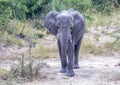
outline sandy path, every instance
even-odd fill
[[[59,73],[60,66],[60,62],[59,59],[55,59],[45,60],[46,63],[50,65],[50,68],[44,69],[44,72],[46,72],[48,77],[46,80],[41,80],[43,81],[39,80],[35,81],[24,84],[22,85],[120,85],[120,66],[116,66],[120,61],[120,56],[115,56],[114,58],[112,57],[104,57],[101,56],[97,57],[93,57],[85,58],[81,58],[79,62],[80,66],[81,66],[80,69],[76,70],[75,71],[75,76],[70,78],[65,76],[65,74],[63,74]],[[118,77],[119,74],[119,79]]]

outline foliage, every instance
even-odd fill
[[[52,9],[53,10],[60,11],[66,9],[73,8],[82,12],[86,11],[86,10],[90,9],[90,8],[92,5],[91,0],[52,0],[52,3],[50,5]]]
[[[120,6],[120,0],[0,0],[0,36],[0,41],[2,41],[5,37],[5,41],[9,43],[14,43],[13,37],[14,37],[20,33],[26,21],[27,21],[27,24],[23,32],[24,35],[25,33],[25,36],[28,36],[30,32],[28,31],[31,30],[34,28],[36,28],[33,30],[40,30],[44,31],[44,26],[43,22],[44,20],[44,16],[50,11],[57,10],[55,11],[60,11],[66,9],[73,8],[79,11],[85,16],[86,20],[87,26],[94,25],[104,25],[108,23],[109,23],[108,15],[112,14],[115,11],[113,10],[118,10]],[[36,33],[35,36],[39,38],[43,37],[43,34],[41,33]],[[18,45],[22,46],[22,42],[20,41],[18,41]],[[99,17],[104,17],[102,18],[97,18]],[[3,38],[3,36],[2,35],[5,35]],[[6,33],[8,35],[6,36]],[[105,17],[104,15],[105,13]],[[30,25],[32,26],[29,26]],[[87,33],[87,30],[86,31]]]
[[[10,19],[17,18],[15,19],[23,20],[23,21],[29,18],[33,19],[36,18],[40,17],[42,13],[43,14],[47,11],[55,10],[60,11],[64,9],[74,8],[74,9],[78,10],[83,13],[85,13],[89,11],[92,12],[94,10],[96,10],[98,12],[107,12],[105,13],[109,14],[115,9],[116,5],[117,4],[119,8],[120,2],[119,0],[0,0],[0,28],[4,28],[7,29],[7,24],[9,20]],[[90,19],[90,14],[89,16],[85,14],[88,19]],[[37,16],[39,17],[36,17]]]
[[[91,0],[93,5],[97,11],[98,12],[103,12],[108,14],[112,12],[113,12],[113,11],[115,8],[115,6],[113,2],[115,0]]]
[[[24,20],[30,18],[34,18],[37,14],[38,16],[43,13],[44,13],[47,8],[48,11],[53,10],[55,10],[60,11],[64,9],[73,8],[82,12],[90,11],[95,10],[99,12],[106,12],[110,13],[115,7],[116,9],[116,4],[118,5],[117,7],[119,7],[120,3],[120,1],[118,0],[0,0],[0,7],[1,5],[0,11],[4,13],[0,13],[3,14],[5,13],[3,12],[7,12],[8,16],[11,16],[11,18],[16,18],[22,20]]]
[[[18,0],[20,1],[16,0],[11,0],[11,4],[12,4],[11,8],[12,10],[12,14],[11,18],[16,18],[20,20],[25,20],[26,18],[26,14],[28,11],[28,9],[24,3],[24,0]]]
[[[34,28],[38,29],[43,28],[43,21],[42,23],[43,19],[43,16],[39,16],[43,13],[45,12],[43,11],[47,9],[45,8],[47,4],[51,2],[51,0],[0,0],[0,31],[2,31],[0,35],[3,35],[6,31],[9,34],[13,35],[14,34],[18,34],[18,30],[17,30],[18,28],[16,27],[17,25],[15,21],[15,25],[16,25],[15,27],[13,23],[10,22],[13,21],[14,23],[14,20],[20,20],[20,22],[24,23],[26,20],[30,18],[30,19],[34,19],[36,20],[32,20],[35,22],[31,24],[33,24],[33,28]],[[38,18],[41,17],[42,17],[42,18]],[[37,16],[39,17],[36,17]]]
[[[10,7],[6,6],[7,5],[11,4],[10,3],[6,1],[1,2],[0,0],[0,30],[3,30],[1,31],[5,30],[6,31],[8,27],[8,25],[7,25],[9,21],[9,17],[11,16],[11,12]],[[5,28],[5,29],[4,30],[4,28]]]
[[[84,12],[90,10],[92,8],[92,4],[91,0],[72,0],[71,3],[74,9],[78,10],[82,12]]]
[[[25,0],[27,1],[23,0],[24,1],[24,5],[27,7],[28,11],[26,14],[26,17],[28,18],[32,18],[37,14],[41,14],[39,13],[43,12],[43,10],[44,10],[46,5],[52,1],[50,0]]]

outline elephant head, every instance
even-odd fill
[[[61,46],[61,50],[63,47],[63,51],[66,52],[67,48],[68,42],[71,43],[72,43],[72,31],[73,31],[78,28],[80,29],[82,23],[81,20],[82,15],[81,17],[78,12],[73,10],[74,9],[71,9],[67,11],[65,10],[61,12],[55,12],[57,11],[50,12],[46,15],[45,20],[45,26],[49,31],[51,33],[56,36],[58,41],[60,41],[62,48]]]

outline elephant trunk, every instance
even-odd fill
[[[65,29],[64,28],[63,33],[62,42],[60,42],[64,45],[61,45],[61,53],[63,57],[66,57],[67,52],[68,48],[68,41],[67,30]]]
[[[70,33],[67,28],[64,28],[60,31],[59,32],[57,35],[57,38],[60,43],[60,55],[61,59],[62,67],[66,67],[67,65],[67,58],[66,58],[68,50],[69,43],[73,42],[72,41],[72,39]]]

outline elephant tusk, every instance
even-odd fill
[[[70,43],[72,43],[72,37],[70,37]]]

